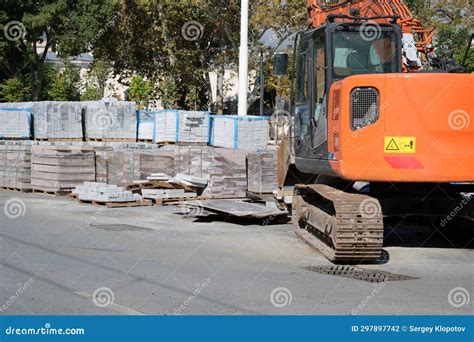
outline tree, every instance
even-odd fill
[[[158,84],[157,95],[162,96],[162,102],[174,107],[187,108],[208,108],[210,92],[209,71],[217,71],[221,80],[224,67],[237,64],[240,24],[240,0],[142,0],[142,1],[123,1],[118,8],[116,25],[98,43],[94,54],[114,61],[114,72],[126,79],[133,73],[145,76],[154,84]],[[303,28],[305,24],[306,8],[300,0],[288,0],[281,5],[268,0],[254,0],[252,4],[250,28],[250,40],[254,46],[262,46],[261,39],[268,31],[274,30],[277,41],[267,55],[268,59],[272,59],[272,54],[296,28]],[[218,89],[218,93],[222,95],[222,89]],[[121,45],[114,44],[120,40]]]
[[[25,85],[24,81],[18,78],[11,78],[0,84],[0,100],[7,102],[21,102],[28,101],[29,95],[29,89],[27,85]]]
[[[407,4],[413,12],[415,16],[423,22],[425,26],[430,26],[436,28],[435,44],[437,56],[456,60],[457,64],[461,63],[466,52],[472,29],[472,22],[474,14],[472,4],[472,0],[448,0],[428,1],[408,0]],[[467,66],[468,72],[474,72],[474,53],[471,49],[467,62]]]
[[[28,74],[32,95],[32,99],[36,101],[40,98],[45,75],[45,62],[47,53],[54,49],[63,57],[74,56],[90,50],[91,44],[98,40],[98,34],[102,32],[104,23],[111,14],[116,0],[104,0],[96,2],[88,0],[40,0],[36,1],[24,0],[2,0],[2,6],[0,10],[0,17],[5,25],[1,29],[11,34],[0,35],[0,66],[1,78],[11,78],[23,74]]]
[[[151,82],[146,80],[140,76],[133,76],[130,83],[129,92],[129,96],[130,100],[135,101],[140,109],[146,108],[152,92],[152,87]]]
[[[276,53],[282,51],[292,54],[287,45],[293,45],[292,37],[297,32],[303,30],[307,27],[307,13],[306,8],[300,0],[273,1],[257,0],[252,2],[253,14],[250,21],[250,38],[252,45],[262,48],[265,53],[264,70],[265,68],[265,80],[266,106],[273,107],[276,94],[288,100],[290,91],[290,81],[291,69],[287,76],[273,77],[273,59]],[[251,59],[251,68],[255,70],[259,69],[259,59]],[[256,85],[259,81],[257,78]]]
[[[81,97],[82,100],[99,100],[105,97],[105,93],[107,81],[111,72],[111,63],[107,61],[101,59],[97,59],[92,64],[87,77],[85,90]]]
[[[192,107],[207,108],[209,104],[210,87],[207,73],[219,63],[230,63],[230,58],[225,55],[237,55],[234,46],[238,38],[239,10],[238,6],[239,0],[197,0],[191,1],[177,0],[146,0],[142,1],[125,1],[119,6],[117,23],[111,31],[101,39],[95,52],[96,56],[103,57],[114,61],[114,71],[125,80],[133,74],[143,75],[154,84],[160,84],[156,93],[168,95],[166,99],[161,99],[174,107],[187,108]],[[123,42],[120,46],[114,43],[116,40]]]
[[[79,89],[80,79],[80,72],[79,68],[75,66],[67,59],[64,63],[64,67],[59,71],[53,68],[51,68],[48,74],[48,78],[50,79],[47,90],[47,95],[49,100],[58,101],[76,101],[80,100],[80,93]]]
[[[456,27],[449,25],[441,25],[439,26],[436,39],[437,43],[437,53],[441,56],[454,59],[457,64],[461,64],[463,61],[467,46],[471,38],[468,28],[463,26]],[[474,54],[471,48],[469,53],[466,65],[469,73],[474,71],[474,59],[473,61]]]

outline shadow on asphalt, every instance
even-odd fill
[[[265,226],[280,225],[290,223],[290,218],[285,216],[273,217],[266,218],[260,219],[262,218],[237,217],[229,215],[210,215],[206,216],[197,218],[190,218],[196,223],[224,222],[244,226],[252,226],[256,225],[261,226]]]
[[[390,218],[385,220],[385,228],[384,247],[433,248],[445,248],[468,249],[474,249],[474,237],[473,233],[474,223],[466,221],[453,223],[444,227],[426,222],[421,218],[414,217],[409,219],[397,218]]]

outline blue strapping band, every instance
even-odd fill
[[[179,112],[177,109],[175,114],[176,116],[176,133],[175,142],[178,143],[179,141],[179,122],[180,124]]]
[[[234,139],[233,148],[236,149],[238,148],[238,142],[239,126],[239,122],[236,118],[234,121]]]
[[[0,108],[0,112],[1,110],[6,111],[26,111],[31,113],[32,112],[32,108]]]

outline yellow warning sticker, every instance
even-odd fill
[[[385,141],[384,146],[385,153],[404,154],[412,154],[416,153],[416,137],[398,137],[388,136],[390,137],[385,137]]]

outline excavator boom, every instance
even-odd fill
[[[433,28],[425,28],[421,22],[415,18],[411,11],[402,0],[391,0],[387,1],[375,0],[352,0],[339,2],[333,1],[307,0],[310,19],[310,27],[317,28],[323,25],[331,17],[340,17],[340,20],[345,21],[353,20],[356,15],[365,18],[377,18],[372,21],[379,23],[387,23],[396,18],[397,23],[401,28],[403,36],[403,45],[404,55],[407,60],[405,64],[405,71],[416,71],[422,68],[423,64],[429,64],[429,55],[433,50],[433,38],[435,32]]]

